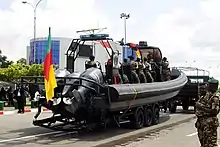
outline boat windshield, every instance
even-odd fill
[[[151,57],[154,61],[158,61],[158,62],[162,60],[162,56],[160,51],[159,48],[147,47],[149,48],[140,48],[141,54],[142,54],[142,58],[150,58]]]

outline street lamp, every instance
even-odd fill
[[[130,19],[130,14],[122,13],[120,15],[121,20],[122,19],[124,19],[124,33],[125,37],[124,35],[125,38],[124,39],[126,44],[126,21],[129,17]]]
[[[38,6],[42,0],[40,0],[34,5],[26,1],[22,1],[23,4],[28,4],[33,8],[34,12],[34,53],[33,51],[34,59],[34,64],[35,62],[35,55],[36,49],[35,51],[36,47],[36,10]]]
[[[124,39],[124,44],[128,43],[125,41],[127,41],[126,38],[127,37],[126,34],[126,21],[129,17],[130,19],[130,14],[122,13],[120,15],[121,20],[122,19],[124,19],[124,36],[125,34]],[[125,58],[125,53],[126,55],[125,50],[125,45],[123,48],[123,58]]]

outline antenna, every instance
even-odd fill
[[[86,34],[86,32],[91,34],[95,34],[95,31],[99,31],[96,33],[99,33],[108,28],[106,27],[102,28],[99,28],[89,29],[76,31],[76,33],[78,33],[85,32]]]
[[[99,33],[108,28],[106,27],[102,28],[96,28],[92,29],[82,30],[76,31],[76,33],[81,33],[82,32],[91,34],[95,34],[95,30],[96,31],[99,31],[97,32],[96,33]],[[93,53],[95,56],[95,44],[93,40],[92,42],[93,46],[92,44],[93,48]]]

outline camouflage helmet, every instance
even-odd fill
[[[209,84],[218,84],[220,82],[218,80],[213,78],[212,76],[208,81]]]
[[[216,92],[218,88],[219,81],[216,79],[214,79],[213,77],[208,80],[208,84],[209,86],[208,87],[209,91]]]

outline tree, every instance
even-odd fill
[[[22,63],[17,63],[19,64],[13,64],[8,66],[8,68],[0,68],[0,80],[10,82],[16,82],[20,81],[20,77],[23,76],[42,76],[43,74],[43,65],[41,64],[26,65]]]
[[[13,61],[8,61],[6,56],[2,55],[2,51],[0,49],[0,67],[2,68],[6,68],[10,65],[13,64]]]
[[[28,71],[26,75],[29,76],[43,76],[43,64],[32,64],[31,66],[30,64]]]
[[[26,64],[27,64],[27,60],[24,58],[22,58],[18,60],[17,63]]]

